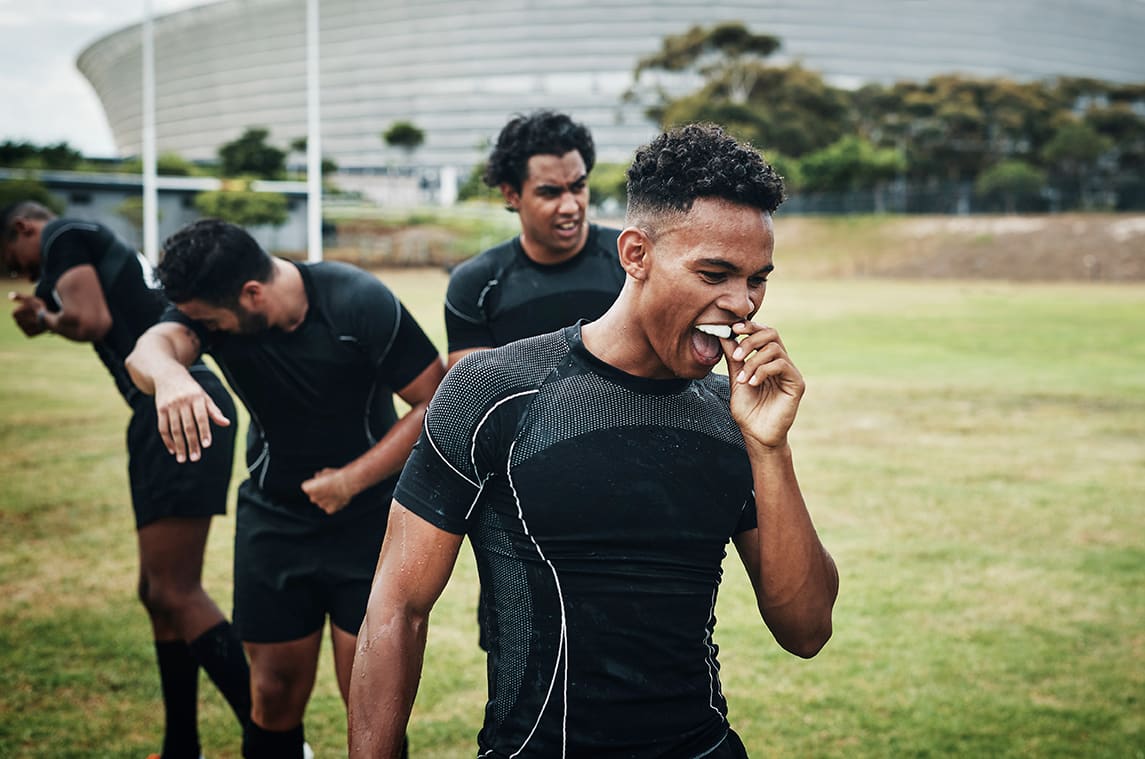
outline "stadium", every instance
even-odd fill
[[[1029,80],[1064,75],[1127,82],[1145,80],[1145,1],[1130,0],[965,0],[943,3],[908,0],[856,0],[846,3],[805,0],[695,2],[691,0],[584,0],[575,4],[540,3],[535,0],[325,0],[320,7],[322,153],[350,172],[405,166],[462,171],[483,159],[488,144],[511,114],[543,107],[562,109],[592,127],[600,160],[622,162],[656,131],[637,105],[622,102],[637,59],[659,49],[662,38],[696,25],[735,20],[783,40],[776,63],[800,62],[840,86],[923,79],[942,73]],[[305,3],[301,0],[220,0],[155,19],[157,149],[195,160],[214,159],[218,148],[253,125],[269,128],[271,142],[283,147],[306,134]],[[141,150],[141,29],[138,24],[100,38],[80,54],[77,64],[99,96],[121,155],[138,155]],[[396,121],[410,121],[425,132],[425,143],[409,154],[385,145],[380,134]]]

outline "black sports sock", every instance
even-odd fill
[[[251,709],[250,672],[242,644],[230,623],[224,620],[204,633],[189,644],[190,653],[204,670],[231,707],[241,726],[248,724]]]
[[[155,641],[156,651],[165,711],[165,731],[162,752],[163,759],[197,759],[200,755],[200,746],[197,728],[197,700],[198,666],[187,645],[182,641]]]
[[[267,730],[250,721],[245,727],[242,749],[243,759],[302,759],[303,755],[304,732],[303,724],[286,731],[275,731]]]

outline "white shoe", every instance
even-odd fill
[[[303,748],[303,759],[314,759],[314,753],[312,749],[308,743],[304,741]]]

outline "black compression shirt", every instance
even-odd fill
[[[292,332],[271,329],[251,336],[212,332],[172,308],[163,319],[180,322],[194,329],[252,416],[246,457],[252,483],[283,507],[315,519],[328,517],[312,505],[300,485],[322,468],[343,466],[361,455],[383,437],[397,419],[392,395],[418,377],[432,362],[440,360],[438,351],[394,294],[374,276],[345,264],[331,262],[297,266],[305,285],[309,308],[301,325]],[[396,476],[358,495],[348,506],[334,515],[335,519],[383,499],[387,505]]]
[[[727,734],[726,705],[720,687],[713,632],[715,603],[728,539],[756,526],[751,473],[740,431],[730,416],[727,377],[712,375],[702,380],[652,380],[630,376],[596,359],[581,343],[578,326],[468,356],[450,372],[428,409],[424,430],[394,494],[402,505],[443,530],[470,536],[488,606],[490,691],[480,743],[482,757],[685,757],[702,755]]]
[[[157,321],[164,308],[165,301],[150,279],[151,270],[139,253],[126,245],[106,227],[94,222],[69,219],[57,219],[45,224],[41,236],[42,274],[34,292],[52,312],[58,312],[62,307],[56,289],[59,279],[72,268],[88,264],[95,269],[104,298],[112,318],[112,324],[107,334],[92,345],[114,379],[118,390],[129,403],[139,394],[127,374],[124,363],[139,336]]]
[[[458,266],[451,275],[445,302],[445,317],[449,352],[468,349],[498,347],[514,340],[554,331],[582,319],[596,319],[612,305],[625,281],[625,274],[619,263],[617,245],[618,230],[591,225],[584,248],[572,259],[555,265],[537,264],[525,254],[518,237],[490,249]]]

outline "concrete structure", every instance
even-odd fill
[[[666,35],[684,32],[689,26],[736,19],[784,41],[776,62],[798,60],[840,85],[924,78],[941,73],[1032,79],[1058,75],[1084,76],[1123,82],[1145,82],[1145,3],[1141,0],[848,0],[584,0],[565,4],[526,0],[322,0],[321,7],[322,151],[345,169],[374,170],[406,166],[463,172],[486,156],[486,146],[511,114],[541,107],[556,107],[591,125],[602,161],[626,162],[634,149],[656,133],[637,106],[620,102],[638,58],[656,50]],[[252,126],[268,126],[273,143],[283,147],[305,134],[305,0],[221,0],[156,19],[157,132],[159,152],[176,152],[190,159],[213,159],[218,147]],[[78,65],[100,96],[119,150],[127,156],[141,152],[140,69],[141,29],[135,25],[97,40],[80,55]],[[386,147],[379,134],[397,120],[409,120],[426,132],[425,144],[410,155]]]
[[[123,212],[124,203],[129,200],[142,200],[142,177],[137,174],[96,173],[61,171],[30,172],[0,168],[0,181],[30,179],[40,182],[51,192],[67,203],[65,213],[69,217],[100,222],[109,227],[124,240],[143,251],[142,230],[134,225]],[[288,197],[288,219],[282,226],[273,227],[268,225],[252,226],[247,229],[265,249],[276,252],[303,253],[307,250],[307,215],[308,201],[305,182],[267,181],[251,182],[250,190],[279,193]],[[158,234],[160,243],[180,228],[202,216],[193,203],[197,193],[224,189],[223,181],[212,177],[191,177],[159,176],[157,180],[158,198]]]

